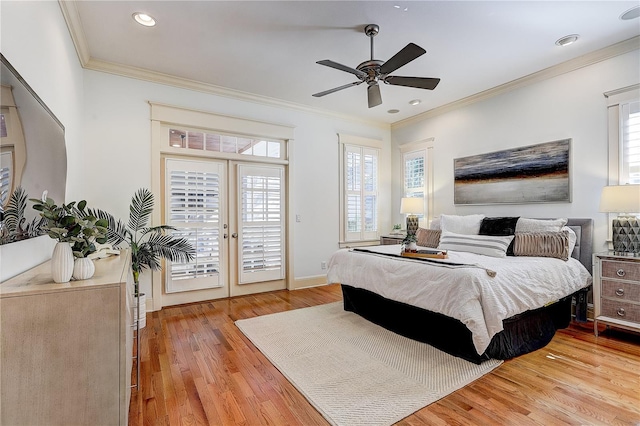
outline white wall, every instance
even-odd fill
[[[148,100],[241,117],[295,126],[295,140],[293,196],[296,212],[304,218],[294,228],[295,278],[299,280],[324,274],[319,263],[327,260],[338,247],[338,147],[336,134],[341,132],[385,141],[387,147],[382,156],[381,196],[383,229],[388,229],[391,221],[388,209],[390,189],[390,131],[387,125],[377,126],[310,113],[240,101],[86,70],[81,68],[58,3],[54,1],[28,2],[3,0],[1,4],[1,51],[39,95],[65,126],[68,164],[66,201],[84,199],[92,206],[103,208],[126,220],[131,195],[140,187],[150,187],[150,121]],[[26,263],[6,273],[2,267],[2,279],[23,271],[47,259],[34,260],[11,244],[1,248],[9,251],[12,259],[24,259]],[[149,278],[143,276],[142,290],[150,294]]]
[[[0,51],[65,126],[67,152],[73,152],[83,145],[82,129],[83,111],[83,72],[58,3],[53,1],[4,1],[0,2]],[[26,270],[50,258],[50,242],[41,238],[24,242],[19,245],[12,244],[0,246],[0,281]],[[68,161],[67,186],[67,200],[79,196],[75,190],[75,183],[82,178],[83,169],[75,162]],[[41,194],[29,194],[36,197]]]
[[[640,79],[640,53],[635,51],[602,62],[446,113],[415,123],[392,128],[394,178],[401,176],[401,159],[398,147],[403,144],[434,137],[434,215],[483,213],[493,216],[507,215],[535,217],[585,217],[595,219],[595,236],[594,251],[606,250],[607,228],[607,215],[598,211],[600,192],[607,182],[607,109],[603,93],[638,83]],[[571,156],[573,202],[569,203],[475,206],[456,206],[453,202],[453,162],[455,158],[557,140],[572,137]],[[393,199],[400,199],[402,192],[401,181],[396,181],[393,190]],[[395,221],[402,221],[397,215]]]
[[[289,109],[263,105],[87,70],[84,76],[85,89],[84,93],[85,121],[84,143],[78,153],[71,154],[70,161],[82,163],[83,179],[74,183],[74,192],[87,199],[89,204],[108,210],[118,217],[127,218],[130,197],[139,187],[151,187],[151,134],[149,101],[168,104],[216,113],[288,125],[295,127],[294,155],[291,159],[294,168],[293,197],[295,213],[302,215],[302,221],[294,226],[294,278],[298,280],[323,275],[320,265],[338,248],[339,226],[338,195],[338,153],[337,132],[383,140],[386,148],[382,154],[381,198],[383,229],[389,229],[391,222],[389,204],[390,184],[390,131],[388,126],[377,126]],[[150,283],[143,278],[141,290],[150,295]]]

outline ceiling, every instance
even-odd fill
[[[639,4],[635,1],[260,1],[88,1],[66,2],[76,18],[69,21],[75,43],[89,68],[124,65],[209,85],[213,91],[230,89],[254,95],[267,101],[331,112],[386,123],[393,123],[496,87],[640,35],[640,19],[620,20],[620,14]],[[382,105],[368,109],[366,83],[317,98],[312,94],[356,81],[355,75],[317,64],[319,60],[329,59],[354,68],[360,63],[370,59],[369,39],[363,32],[364,25],[379,24],[380,32],[375,38],[375,59],[387,60],[411,41],[428,52],[396,71],[392,75],[442,78],[434,91],[381,84]],[[157,21],[156,27],[143,27],[132,20],[132,14],[139,11],[152,15]],[[555,45],[556,40],[569,34],[580,34],[577,43],[562,47]],[[420,98],[421,104],[412,107],[408,102]],[[387,112],[393,109],[400,110],[394,114]],[[639,48],[638,38],[632,42]]]

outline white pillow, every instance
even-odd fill
[[[549,220],[538,219],[522,218],[522,217],[517,220],[515,232],[518,233],[528,233],[551,232],[560,232],[567,222],[567,218],[561,218]]]
[[[474,235],[478,235],[482,221],[486,215],[481,214],[460,216],[461,215],[448,215],[442,214],[440,217],[440,223],[442,231],[446,231],[461,234]]]
[[[440,217],[437,217],[433,219],[430,224],[429,229],[434,230],[441,230],[441,226]]]
[[[454,233],[443,230],[440,239],[438,250],[448,250],[468,252],[489,256],[502,258],[506,256],[506,251],[515,236],[497,236],[475,235],[467,235]]]
[[[571,228],[567,226],[563,226],[561,230],[562,231],[567,231],[569,236],[569,248],[568,253],[570,258],[572,254],[577,242],[577,236],[575,232]]]

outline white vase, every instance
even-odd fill
[[[70,281],[73,273],[74,265],[74,259],[71,246],[69,242],[58,242],[54,248],[51,260],[52,275],[55,283],[62,283]]]
[[[409,250],[413,251],[417,250],[417,246],[416,242],[409,242],[407,245],[407,250]]]
[[[73,273],[73,278],[77,280],[84,280],[90,278],[94,275],[95,271],[95,266],[92,259],[86,258],[76,258],[74,262]]]

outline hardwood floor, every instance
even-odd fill
[[[234,325],[235,320],[337,301],[342,299],[339,285],[321,287],[290,292],[284,291],[171,307],[147,315],[147,326],[141,334],[141,391],[133,392],[129,416],[130,425],[210,425],[226,424],[251,425],[327,425],[326,421]],[[560,330],[548,346],[533,353],[508,361],[484,377],[411,415],[398,424],[405,425],[640,425],[640,336],[611,329],[595,338],[591,323]]]

